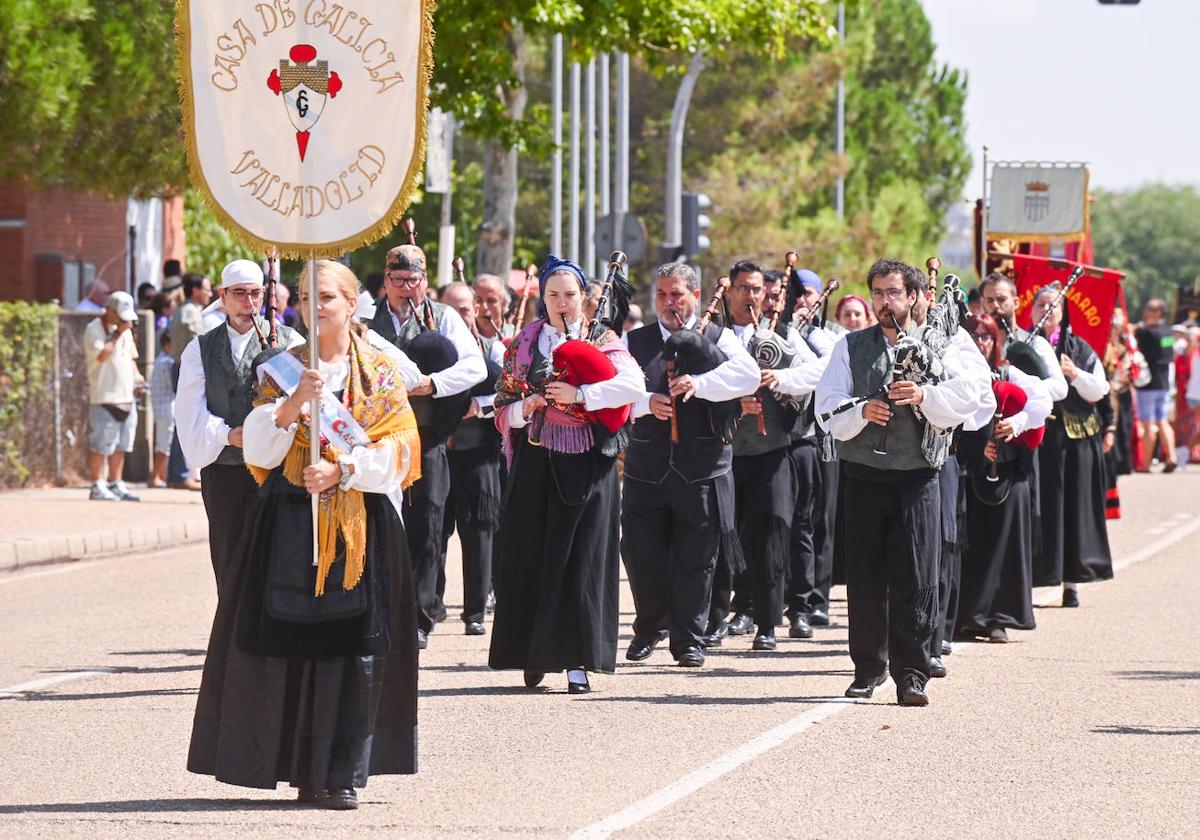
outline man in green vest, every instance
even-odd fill
[[[972,420],[982,412],[995,410],[990,378],[962,357],[963,349],[952,343],[941,358],[945,373],[937,383],[895,368],[896,344],[904,336],[917,337],[912,311],[924,284],[921,271],[898,260],[882,259],[869,269],[867,280],[878,325],[846,335],[838,341],[816,391],[818,416],[823,427],[839,441],[839,457],[845,464],[845,544],[850,651],[856,674],[846,696],[867,699],[891,672],[901,705],[922,706],[929,704],[924,688],[930,675],[930,645],[934,623],[938,618],[938,583],[941,528],[938,471],[945,459],[945,448],[927,447],[926,426],[943,431]],[[849,404],[854,407],[835,416],[828,413]]]
[[[222,270],[221,292],[225,321],[187,344],[181,357],[175,408],[177,434],[191,472],[201,476],[202,495],[209,521],[210,553],[219,590],[245,524],[249,498],[257,488],[244,462],[242,451],[242,423],[253,407],[251,363],[264,348],[259,334],[266,335],[269,327],[258,315],[263,299],[263,272],[257,264],[245,259],[233,261]],[[282,325],[278,331],[280,345],[289,348],[302,343],[302,337]]]

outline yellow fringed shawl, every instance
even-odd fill
[[[409,404],[405,386],[390,358],[353,334],[348,359],[350,371],[342,402],[367,433],[371,447],[392,445],[398,470],[402,469],[405,451],[409,458],[408,469],[400,484],[405,489],[421,477],[421,452],[415,416]],[[321,494],[318,522],[319,549],[315,596],[323,596],[327,576],[336,554],[339,533],[345,546],[346,561],[342,588],[352,590],[361,580],[365,565],[366,543],[366,518],[363,493],[355,489],[343,490],[337,485]],[[310,462],[308,425],[300,422],[292,444],[282,464],[283,475],[293,486],[304,487],[303,470]],[[254,405],[272,403],[284,395],[278,385],[267,375]],[[336,463],[342,451],[322,438],[321,455],[325,460]],[[272,470],[247,464],[249,471],[260,486],[265,483]],[[308,367],[308,348],[304,346],[288,351]]]

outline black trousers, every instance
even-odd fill
[[[258,485],[244,465],[224,465],[215,463],[201,469],[201,493],[209,524],[210,555],[218,592],[234,560],[235,552],[247,523],[251,520],[257,495]]]
[[[716,479],[690,483],[673,471],[663,483],[657,484],[627,479],[623,488],[621,512],[621,552],[635,604],[634,637],[647,640],[660,630],[669,630],[671,653],[678,658],[689,648],[701,647],[708,617],[720,535]]]
[[[960,466],[956,456],[951,454],[939,474],[939,488],[941,499],[941,517],[942,548],[939,560],[938,589],[938,602],[939,618],[935,625],[930,647],[930,657],[940,657],[942,642],[953,637],[953,628],[957,616],[962,562],[961,540],[958,530],[959,509],[963,502],[966,479],[960,473]]]
[[[495,536],[498,529],[501,488],[500,481],[500,451],[490,446],[461,450],[447,450],[450,475],[450,488],[443,528],[443,554],[439,579],[444,581],[446,541],[457,529],[462,555],[464,604],[463,622],[484,622],[486,599],[491,590]]]
[[[783,447],[760,455],[734,456],[733,467],[738,535],[747,564],[747,570],[733,579],[735,595],[731,604],[735,612],[751,614],[760,631],[771,631],[782,622],[784,590],[788,571],[790,534],[796,496],[794,472],[787,448]]]
[[[923,686],[929,675],[929,647],[938,613],[938,573],[941,544],[939,484],[935,471],[887,472],[852,464],[847,467],[844,497],[847,518],[845,536],[850,652],[858,678],[874,676],[888,668],[895,680],[914,675]]]
[[[796,482],[796,497],[791,529],[790,554],[790,574],[787,585],[786,602],[788,615],[806,615],[817,610],[828,612],[828,600],[832,569],[819,566],[815,536],[816,523],[825,513],[820,507],[821,475],[819,453],[816,441],[801,439],[793,443],[790,451]]]
[[[427,633],[431,632],[439,617],[438,579],[443,572],[444,561],[442,529],[450,483],[446,445],[442,443],[428,447],[422,446],[422,478],[413,484],[404,494],[403,519],[411,556],[417,601],[418,628]]]
[[[819,513],[814,522],[814,541],[818,580],[826,582],[822,591],[828,604],[830,587],[837,583],[844,583],[844,553],[839,544],[842,540],[841,526],[845,514],[840,514],[840,503],[842,464],[839,460],[828,461],[818,461],[821,477],[817,503]],[[839,557],[841,564],[838,568]]]

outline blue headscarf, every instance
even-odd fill
[[[581,292],[586,291],[587,281],[582,267],[574,261],[549,254],[539,273],[539,294],[538,315],[542,318],[548,317],[544,301],[546,281],[552,274],[563,272],[573,274],[580,286]]]

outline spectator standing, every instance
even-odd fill
[[[89,499],[109,501],[140,501],[127,488],[122,479],[125,454],[132,451],[137,422],[135,389],[145,383],[137,367],[138,353],[131,329],[137,318],[132,297],[123,291],[109,295],[104,312],[85,327],[84,346],[90,393],[88,466],[92,483]],[[108,482],[104,481],[106,461]]]
[[[1172,363],[1174,359],[1174,338],[1170,329],[1165,323],[1166,301],[1155,297],[1144,306],[1142,323],[1135,333],[1137,344],[1144,358],[1150,373],[1150,380],[1146,385],[1135,389],[1142,445],[1138,472],[1148,472],[1160,444],[1164,452],[1164,473],[1173,472],[1177,466],[1175,450],[1174,432],[1167,416]]]
[[[175,374],[176,365],[171,354],[171,334],[165,331],[160,338],[161,352],[156,356],[149,384],[149,389],[154,419],[154,453],[152,474],[148,482],[148,487],[163,487],[168,485],[167,476],[169,459],[175,427],[174,416],[175,386],[177,378]]]
[[[87,295],[75,306],[73,311],[99,314],[103,312],[111,290],[107,284],[101,279],[97,278],[87,288]]]

